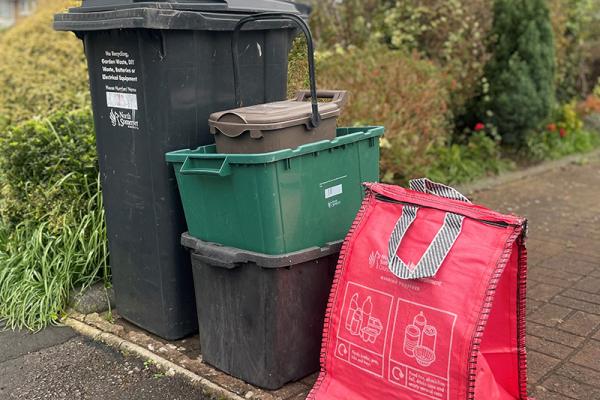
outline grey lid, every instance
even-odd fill
[[[223,111],[212,114],[209,119],[211,133],[216,134],[217,130],[228,137],[236,137],[249,130],[256,130],[265,131],[276,130],[299,125],[309,125],[312,114],[312,107],[310,102],[305,101],[308,91],[300,91],[296,99],[269,103]],[[318,96],[330,98],[334,101],[319,104],[319,113],[322,120],[339,116],[347,100],[347,91],[317,91]]]
[[[307,15],[310,11],[310,7],[302,4],[297,4],[291,1],[279,0],[83,0],[81,7],[71,8],[70,12],[78,13],[108,11],[127,8],[153,8],[198,11],[238,13],[279,12],[302,13]]]
[[[295,14],[307,19],[311,11],[310,7],[305,5],[283,0],[154,0],[150,1],[142,0],[83,0],[80,7],[70,8],[67,13],[56,14],[54,18],[54,29],[61,31],[88,32],[115,29],[149,29],[227,31],[232,30],[240,19],[248,15],[266,12],[282,12]],[[265,21],[251,24],[248,29],[287,29],[296,28],[293,22],[287,21]]]

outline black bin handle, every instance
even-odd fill
[[[312,34],[308,25],[304,20],[295,14],[287,13],[263,13],[249,16],[239,20],[234,29],[231,43],[232,49],[235,95],[235,101],[238,107],[243,107],[241,98],[239,81],[240,79],[239,53],[239,37],[241,29],[244,25],[250,22],[262,20],[277,20],[286,19],[295,22],[303,32],[307,40],[310,87],[311,94],[312,114],[311,119],[309,124],[311,129],[317,128],[320,124],[321,120],[318,107],[318,100],[315,75],[314,46]]]

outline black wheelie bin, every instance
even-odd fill
[[[88,64],[99,160],[106,213],[113,281],[119,314],[135,324],[165,339],[176,340],[198,330],[190,256],[178,240],[187,229],[172,168],[164,160],[164,153],[183,148],[194,148],[212,143],[214,138],[209,129],[208,120],[211,113],[236,107],[231,48],[232,30],[241,18],[261,12],[291,12],[306,18],[310,11],[308,7],[288,1],[274,0],[83,0],[82,5],[55,16],[54,29],[64,31],[73,31],[83,42]],[[271,20],[249,24],[240,37],[241,90],[244,104],[250,105],[282,100],[286,97],[288,53],[297,30],[289,20]]]

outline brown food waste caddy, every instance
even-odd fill
[[[234,76],[235,98],[239,108],[213,113],[209,119],[210,132],[215,135],[216,151],[222,154],[254,154],[271,152],[291,148],[319,141],[336,139],[337,119],[346,103],[348,93],[344,91],[323,90],[317,92],[314,62],[314,46],[310,29],[304,20],[296,15],[284,13],[264,13],[247,17],[240,20],[234,30],[232,38],[232,51]],[[244,107],[241,101],[240,90],[240,74],[238,41],[241,28],[245,23],[275,19],[288,19],[296,22],[307,38],[310,91],[300,91],[295,99]],[[319,99],[330,99],[330,101],[319,103]]]
[[[316,128],[311,128],[311,103],[304,101],[311,96],[309,91],[300,91],[295,99],[252,106],[212,114],[209,119],[210,131],[214,135],[218,153],[265,153],[289,148],[293,149],[305,144],[326,140],[333,140],[336,136],[337,119],[346,101],[347,91],[317,91],[318,99],[331,98],[331,102],[319,103],[320,124]]]

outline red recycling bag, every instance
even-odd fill
[[[342,249],[326,316],[321,361],[322,371],[308,399],[317,400],[392,400],[466,399],[489,400],[527,399],[525,333],[526,255],[525,241],[526,221],[519,217],[503,215],[473,204],[452,188],[421,179],[411,182],[411,190],[383,184],[368,184],[366,198]]]

